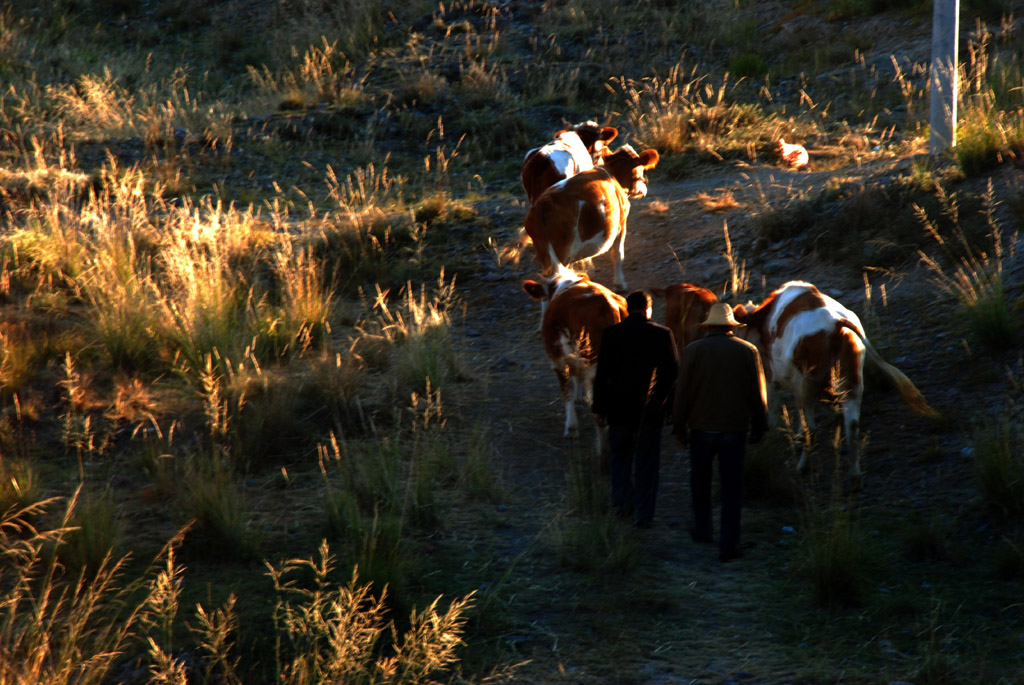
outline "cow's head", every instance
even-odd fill
[[[596,162],[607,153],[607,145],[618,136],[618,129],[608,126],[602,127],[592,120],[576,124],[571,130],[575,131]]]
[[[733,317],[744,326],[735,329],[733,333],[758,347],[763,357],[767,356],[761,334],[761,326],[767,314],[768,309],[763,302],[760,307],[749,300],[745,303],[732,306]]]
[[[630,145],[626,144],[613,153],[607,154],[604,158],[604,167],[626,192],[629,197],[634,199],[645,197],[648,192],[644,170],[654,168],[659,160],[659,153],[653,149],[648,149],[638,154]]]

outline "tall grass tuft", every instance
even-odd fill
[[[492,462],[493,448],[489,434],[484,426],[475,426],[468,437],[459,469],[458,479],[461,490],[474,497],[490,501],[498,501],[502,495],[502,488]]]
[[[568,470],[566,476],[568,487],[567,511],[551,524],[551,538],[561,564],[580,571],[597,574],[615,573],[635,567],[639,560],[637,535],[628,522],[611,510],[609,497],[610,487],[607,476],[595,467],[595,458],[585,449],[573,449],[568,456]]]
[[[832,607],[856,607],[864,604],[872,587],[870,563],[874,552],[869,549],[869,538],[849,504],[834,503],[820,508],[813,508],[804,515],[805,534],[801,551],[804,556],[798,563],[802,568],[809,582],[812,598],[817,605]]]
[[[957,132],[957,143],[953,150],[958,166],[967,177],[977,176],[1005,162],[1024,163],[1024,96],[1020,87],[1022,72],[1019,59],[1009,58],[991,50],[994,36],[979,19],[975,38],[967,44],[967,58],[962,67],[959,77],[964,86],[961,91],[960,123]]]
[[[359,585],[358,569],[354,569],[348,584],[339,587],[334,580],[335,561],[325,540],[319,548],[317,559],[290,559],[277,567],[267,566],[278,600],[273,614],[277,637],[275,655],[278,673],[289,683],[356,682],[420,682],[455,664],[473,593],[452,602],[444,613],[438,610],[439,597],[423,611],[412,610],[407,629],[400,634],[394,621],[387,618],[388,609],[386,589],[374,596],[369,585]],[[381,646],[390,638],[391,655],[382,654]]]
[[[408,562],[403,534],[407,516],[407,501],[404,488],[408,483],[400,438],[396,436],[380,436],[371,442],[352,443],[332,436],[330,443],[319,447],[320,468],[325,480],[325,507],[327,530],[335,538],[345,542],[347,555],[358,563],[364,574],[376,588],[392,587],[401,599],[405,590]]]
[[[421,285],[418,294],[409,282],[403,291],[400,307],[391,309],[382,293],[373,304],[377,311],[376,326],[386,338],[394,344],[394,353],[391,366],[397,393],[400,397],[411,391],[423,396],[429,389],[438,394],[452,382],[463,380],[469,375],[461,358],[455,350],[451,336],[451,311],[457,306],[458,300],[453,279],[447,282],[442,268],[435,290],[428,296],[426,285]]]
[[[276,72],[266,65],[259,67],[247,66],[249,77],[258,90],[276,99],[276,106],[281,109],[302,109],[321,104],[328,104],[343,107],[357,107],[367,97],[363,87],[367,75],[358,76],[336,39],[330,43],[325,36],[320,36],[320,45],[309,45],[300,57],[297,49],[292,46],[292,61],[294,66],[284,67]]]
[[[233,267],[235,259],[252,246],[247,242],[252,229],[247,217],[225,209],[219,205],[205,205],[176,215],[159,253],[159,260],[162,276],[160,287],[162,314],[165,322],[160,334],[182,358],[186,372],[200,373],[211,354],[216,359],[238,359],[252,337],[252,330],[246,326],[245,310],[250,294],[242,274]]]
[[[762,111],[759,105],[730,101],[729,92],[734,87],[725,76],[717,85],[699,72],[700,66],[694,66],[687,74],[681,62],[673,66],[665,77],[654,76],[638,80],[622,78],[612,80],[612,88],[620,94],[627,106],[626,119],[642,140],[665,153],[695,151],[712,159],[746,157],[751,144],[755,147],[774,137],[777,122],[774,117]]]
[[[180,502],[182,514],[191,521],[190,528],[182,551],[198,557],[248,561],[257,557],[259,546],[259,537],[250,529],[244,492],[228,463],[220,455],[214,454],[204,458],[200,457],[194,458],[186,469],[184,480],[185,489]]]
[[[812,599],[816,604],[826,607],[855,607],[864,605],[875,585],[874,579],[881,559],[880,553],[854,509],[855,503],[843,493],[837,478],[828,493],[819,495],[809,492],[801,518],[801,524],[804,532],[801,545],[797,548],[796,566],[807,579]],[[840,473],[840,428],[836,429],[833,444],[835,458],[835,473]]]
[[[259,346],[262,351],[261,358],[284,359],[300,356],[309,350],[322,348],[331,329],[330,323],[333,309],[333,297],[325,282],[322,265],[312,257],[308,249],[295,247],[289,242],[281,246],[274,256],[274,277],[277,284],[276,292],[263,296],[268,299],[275,293],[277,302],[265,302],[257,309]]]
[[[38,475],[30,462],[23,459],[6,458],[0,461],[0,511],[6,511],[14,509],[24,509],[39,503],[42,499],[42,486]]]
[[[943,292],[959,301],[965,312],[969,329],[983,343],[996,347],[1008,347],[1015,343],[1018,333],[1006,299],[1003,280],[1004,236],[995,215],[996,201],[990,180],[984,200],[985,214],[990,231],[991,247],[989,251],[979,250],[968,238],[959,221],[956,203],[939,187],[936,191],[946,213],[953,221],[953,245],[941,234],[937,225],[920,206],[914,205],[915,213],[928,234],[942,251],[942,259],[952,267],[948,269],[939,259],[919,250],[919,258],[932,273],[932,282]]]
[[[110,558],[114,558],[120,551],[124,543],[125,526],[118,516],[117,507],[110,490],[83,489],[79,495],[71,516],[68,521],[70,528],[64,538],[63,543],[58,549],[58,556],[68,568],[82,573],[92,573],[101,568]]]
[[[723,297],[728,296],[735,298],[749,289],[749,273],[747,272],[745,260],[740,261],[733,248],[729,233],[727,222],[723,221],[724,244],[725,248],[721,255],[726,261],[729,271],[729,280],[723,285]]]
[[[238,617],[235,612],[236,596],[232,593],[222,607],[208,612],[201,604],[197,604],[195,615],[196,625],[188,624],[191,633],[196,636],[198,643],[205,658],[204,663],[208,682],[214,682],[226,685],[241,685],[242,681],[237,674],[239,659],[233,653],[234,644],[232,636],[238,630]]]
[[[125,233],[121,240],[111,239],[91,253],[89,270],[84,276],[82,286],[83,294],[93,313],[90,322],[100,345],[105,349],[113,367],[129,370],[144,368],[155,362],[158,352],[156,336],[160,326],[159,310],[156,305],[156,294],[147,258],[139,254],[135,241],[131,233]]]
[[[980,423],[974,430],[975,463],[979,489],[985,502],[995,511],[1007,518],[1017,518],[1024,514],[1024,438],[1019,423],[1011,418],[1011,413]]]
[[[68,574],[51,550],[61,545],[68,534],[78,499],[72,496],[58,525],[48,529],[37,529],[34,524],[56,500],[47,500],[24,508],[0,511],[0,556],[4,569],[0,599],[0,682],[64,684],[108,682],[120,657],[127,652],[140,625],[143,608],[135,602],[139,583],[124,583],[125,559],[114,560],[109,556],[88,574]]]

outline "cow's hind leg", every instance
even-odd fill
[[[862,386],[856,386],[851,390],[845,391],[842,395],[842,407],[844,423],[845,439],[850,465],[848,473],[853,489],[860,489],[862,485],[862,473],[859,462],[860,458],[859,448],[860,444],[860,414]]]
[[[582,399],[588,410],[593,400],[593,387],[596,374],[596,365],[592,365],[581,361],[579,366],[575,370],[576,375],[580,380],[580,391],[582,395]],[[606,449],[607,431],[603,429],[595,424],[596,428],[595,445],[596,454],[600,456]]]
[[[862,483],[861,479],[862,475],[859,463],[860,431],[860,412],[863,393],[863,371],[865,346],[859,337],[849,329],[841,330],[842,340],[839,356],[838,370],[835,388],[840,399],[843,412],[846,441],[850,464],[849,475],[855,488],[861,487]]]
[[[805,473],[808,467],[808,458],[813,449],[813,439],[816,426],[815,416],[817,383],[813,378],[805,377],[801,386],[795,394],[795,398],[799,416],[799,432],[798,436],[801,446],[801,455],[797,466],[798,472]]]
[[[849,476],[854,487],[860,489],[862,482],[862,474],[859,464],[859,448],[860,434],[859,425],[860,403],[859,399],[855,401],[850,400],[843,403],[844,425],[847,446],[850,463]]]
[[[808,459],[809,455],[813,450],[813,436],[816,425],[814,415],[815,406],[805,406],[801,403],[798,410],[799,418],[799,432],[797,436],[801,446],[800,458],[797,465],[797,470],[802,473],[806,472],[808,468]]]
[[[614,267],[617,286],[620,292],[625,293],[629,289],[625,280],[623,267],[624,259],[625,230],[623,230],[609,252]]]
[[[576,378],[570,374],[568,366],[562,365],[555,368],[559,381],[562,399],[565,409],[565,420],[563,437],[575,437],[579,431],[579,422],[576,410],[576,400],[578,393]]]

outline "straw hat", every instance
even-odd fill
[[[709,310],[706,320],[699,325],[704,326],[727,326],[732,327],[745,326],[745,324],[738,322],[733,315],[732,308],[727,303],[714,303]]]

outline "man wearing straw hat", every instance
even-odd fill
[[[689,445],[691,460],[691,495],[694,513],[693,540],[703,543],[714,543],[711,499],[712,465],[714,457],[718,455],[722,502],[719,559],[724,562],[740,557],[740,526],[742,503],[742,476],[746,442],[758,443],[767,429],[766,383],[758,350],[754,345],[733,335],[733,328],[744,325],[736,320],[728,303],[716,303],[710,308],[706,320],[700,325],[706,329],[706,336],[689,344],[682,352],[673,407],[673,431],[682,446]]]
[[[621,518],[633,517],[636,527],[651,528],[659,479],[661,438],[667,406],[677,374],[677,352],[670,329],[650,321],[652,299],[646,292],[637,290],[626,297],[627,317],[619,323],[607,327],[602,334],[594,383],[592,410],[599,425],[609,427],[612,504]]]

